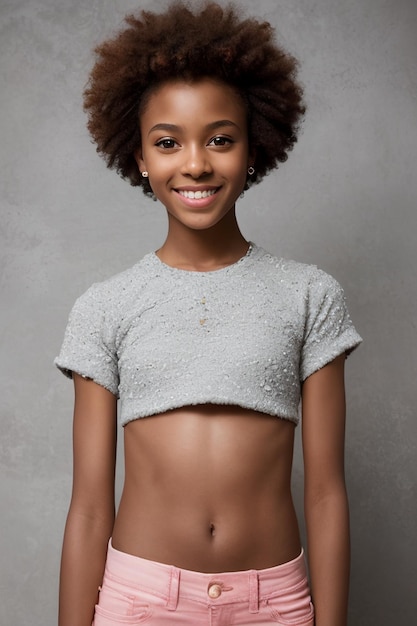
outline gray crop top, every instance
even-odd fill
[[[167,266],[153,253],[149,253],[133,267],[103,282],[95,284],[77,300],[71,312],[62,348],[54,363],[68,376],[74,371],[95,381],[121,399],[120,421],[123,426],[130,421],[183,406],[207,403],[236,405],[298,422],[301,382],[342,353],[351,351],[362,341],[349,317],[341,287],[336,280],[316,267],[276,258],[252,243],[248,253],[233,265],[214,271],[202,272],[182,270]]]

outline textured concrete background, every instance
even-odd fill
[[[416,622],[416,394],[417,142],[416,113],[417,3],[413,0],[263,0],[253,3],[248,0],[238,3],[274,23],[279,37],[300,60],[309,110],[301,139],[286,165],[244,196],[239,211],[244,234],[274,253],[314,263],[336,276],[345,287],[353,320],[366,341],[347,365],[349,412],[347,440],[347,470],[351,503],[353,559],[350,626],[403,626]],[[106,169],[88,140],[80,97],[92,60],[91,47],[118,27],[124,14],[138,6],[138,1],[84,0],[0,0],[1,208],[1,316],[0,569],[0,623],[5,626],[43,626],[55,623],[59,556],[63,527],[70,494],[72,386],[53,368],[52,361],[59,348],[69,310],[77,296],[93,282],[126,268],[163,241],[166,223],[163,209]],[[299,451],[296,457],[293,492],[301,509],[302,477]],[[162,7],[165,3],[147,1],[139,6]]]

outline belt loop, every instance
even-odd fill
[[[259,594],[258,573],[256,570],[251,570],[249,573],[249,613],[259,613]]]
[[[178,568],[172,567],[171,570],[169,586],[168,595],[167,605],[167,609],[171,611],[175,611],[177,607],[178,601],[179,592],[180,576],[180,571]]]

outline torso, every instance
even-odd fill
[[[294,424],[289,421],[234,406],[198,405],[173,410],[159,415],[132,421],[125,426],[125,483],[113,534],[113,547],[126,553],[192,570],[214,572],[267,568],[294,559],[300,552],[300,540],[290,487],[294,434]]]

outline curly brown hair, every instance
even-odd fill
[[[271,24],[252,18],[240,19],[240,11],[231,4],[224,8],[210,0],[194,11],[183,1],[172,3],[162,14],[143,10],[137,15],[128,15],[125,19],[128,26],[96,48],[96,60],[84,93],[84,108],[88,114],[88,129],[97,146],[97,151],[105,160],[109,168],[113,168],[133,185],[141,185],[145,193],[150,194],[149,182],[141,177],[134,156],[141,143],[139,116],[151,93],[164,81],[177,79],[194,80],[210,77],[223,81],[238,91],[247,107],[249,145],[255,156],[255,173],[248,178],[247,186],[260,181],[265,174],[285,161],[296,140],[300,122],[305,110],[302,98],[302,88],[296,80],[297,61],[274,42]]]

